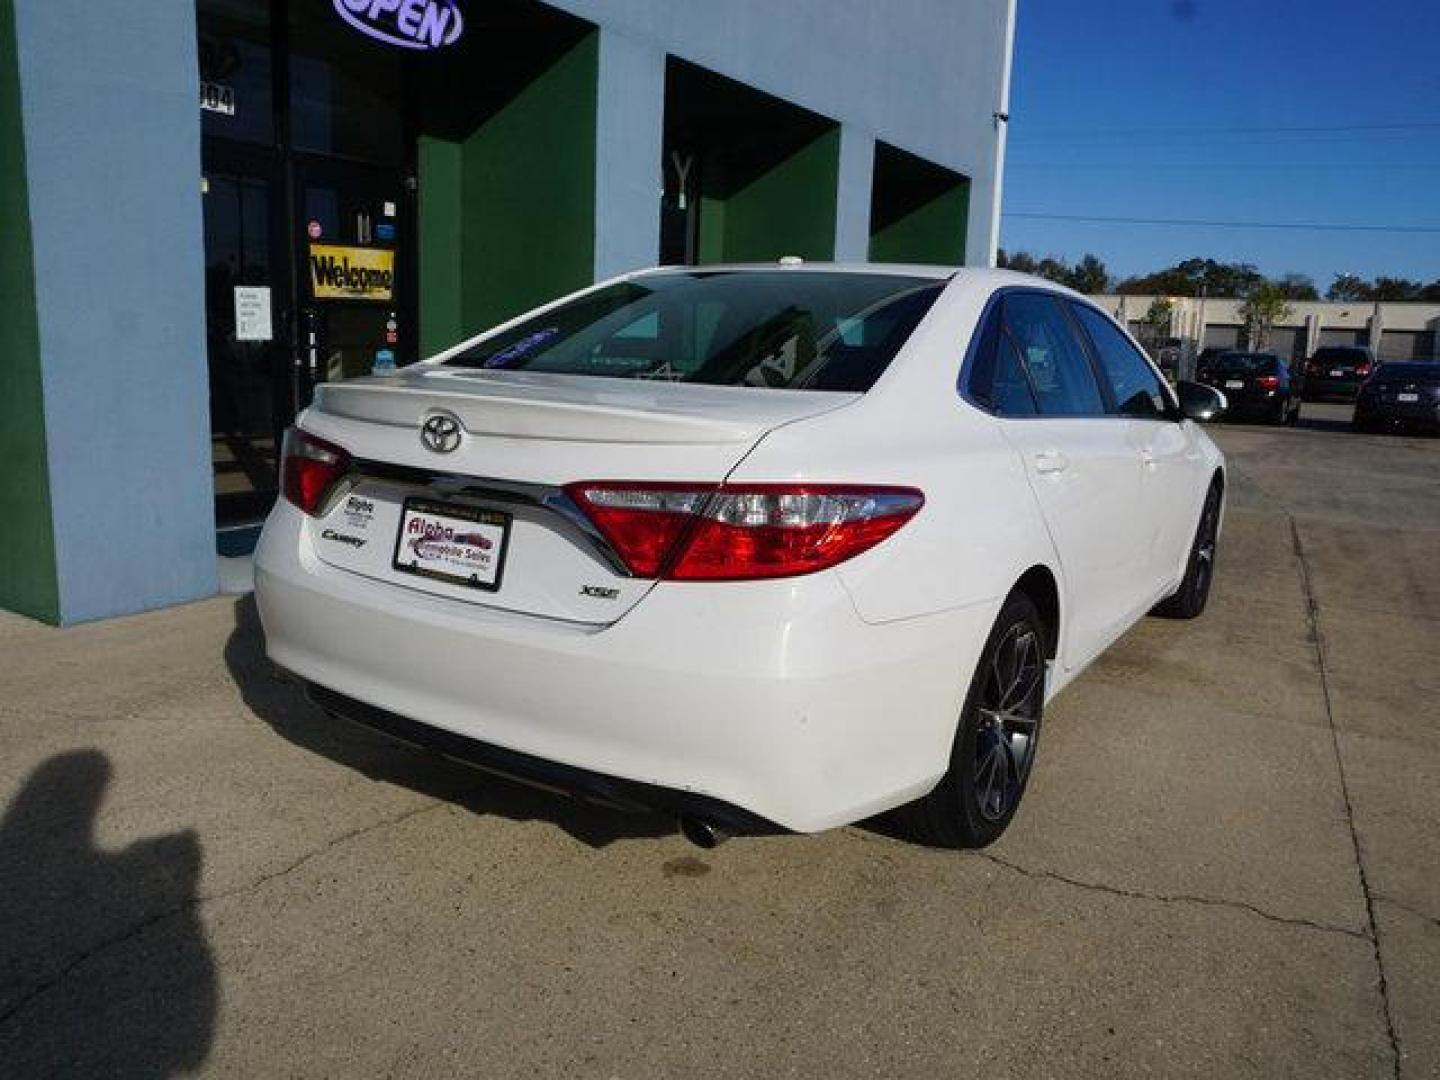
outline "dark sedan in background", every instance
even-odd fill
[[[1309,400],[1335,399],[1354,400],[1362,383],[1371,375],[1377,365],[1373,350],[1365,346],[1322,346],[1305,362],[1306,396]]]
[[[1259,420],[1276,424],[1294,424],[1299,417],[1306,378],[1293,370],[1278,354],[1230,351],[1213,357],[1203,370],[1197,373],[1199,380],[1221,391],[1228,401],[1227,418]]]
[[[1355,429],[1361,431],[1379,430],[1388,427],[1411,426],[1440,430],[1440,362],[1407,362],[1384,362],[1360,387],[1352,423]]]

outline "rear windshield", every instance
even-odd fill
[[[1262,374],[1274,374],[1277,369],[1278,359],[1275,355],[1257,354],[1225,353],[1214,360],[1214,369],[1219,372]]]
[[[1364,349],[1360,347],[1346,346],[1329,346],[1319,348],[1313,355],[1312,359],[1319,361],[1353,364],[1365,361],[1368,357]]]
[[[944,288],[945,282],[926,278],[878,274],[756,270],[663,272],[608,286],[527,320],[444,361],[462,367],[771,388],[865,392],[874,384]]]

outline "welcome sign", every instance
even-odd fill
[[[393,298],[395,251],[387,249],[333,245],[311,244],[309,258],[312,295],[317,299],[342,299],[376,301],[389,301]]]
[[[463,33],[463,18],[456,0],[333,0],[336,12],[354,28],[373,39],[390,45],[417,50],[433,50],[454,44]]]

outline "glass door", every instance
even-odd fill
[[[215,481],[217,521],[223,525],[253,519],[267,509],[276,494],[278,436],[289,418],[282,382],[288,359],[284,333],[288,276],[279,235],[279,207],[275,206],[274,159],[250,147],[210,141],[204,149],[202,192],[206,258],[205,292],[212,454]]]
[[[414,359],[415,343],[409,270],[411,209],[401,171],[327,159],[300,158],[297,163],[296,213],[301,272],[298,284],[299,323],[298,404],[308,403],[314,383],[387,372]]]

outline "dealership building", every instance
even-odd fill
[[[217,556],[243,551],[275,496],[277,441],[317,384],[407,364],[552,297],[638,266],[775,260],[781,258],[989,264],[997,236],[1015,0],[60,0],[0,0],[0,608],[63,624],[205,598],[218,590]]]

